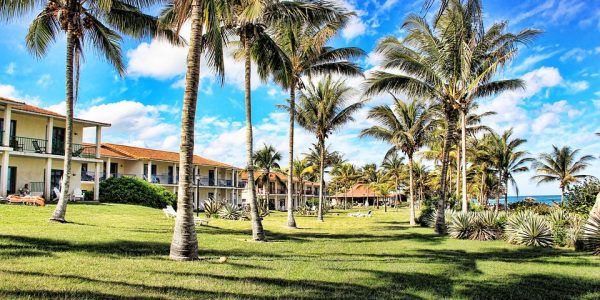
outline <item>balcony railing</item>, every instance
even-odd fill
[[[13,148],[14,151],[22,152],[39,153],[41,154],[46,153],[46,149],[47,141],[43,139],[30,138],[26,137],[12,136],[9,141],[9,146]]]
[[[85,145],[72,143],[72,156],[82,158],[96,158],[96,145]],[[65,143],[61,141],[55,140],[54,139],[52,147],[52,154],[57,155],[64,155]]]

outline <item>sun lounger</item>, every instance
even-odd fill
[[[175,209],[171,206],[170,205],[163,209],[163,211],[167,217],[172,218],[176,218],[177,216]],[[204,218],[194,217],[194,222],[196,226],[208,225],[209,221],[208,219]]]
[[[9,196],[8,197],[8,203],[13,204],[34,205],[41,206],[45,206],[45,201],[42,197],[36,196],[25,196],[23,197],[15,195],[11,195]]]

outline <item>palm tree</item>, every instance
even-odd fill
[[[538,159],[534,162],[533,166],[538,174],[532,177],[532,179],[537,180],[537,185],[544,183],[558,181],[561,192],[561,207],[564,203],[564,191],[569,185],[589,176],[581,174],[580,173],[590,166],[590,162],[595,159],[592,155],[585,155],[577,159],[580,149],[573,150],[570,146],[566,146],[559,148],[553,145],[553,151],[549,153],[544,153],[540,154]]]
[[[389,199],[389,197],[392,192],[394,188],[394,185],[388,182],[384,182],[376,185],[375,184],[375,189],[379,197],[383,198],[384,207],[384,211],[387,212],[387,203]]]
[[[377,164],[373,163],[368,163],[359,169],[360,175],[359,182],[363,185],[367,185],[367,197],[366,201],[369,202],[369,197],[370,192],[375,184],[377,184],[378,180],[378,169]],[[376,202],[375,195],[373,195],[374,205]]]
[[[271,176],[271,170],[280,168],[279,162],[281,159],[281,154],[271,145],[267,145],[265,144],[262,148],[256,151],[253,156],[253,164],[258,168],[262,170],[262,174],[256,178],[256,182],[261,183],[263,188],[265,192],[265,211],[268,211],[269,199]],[[283,185],[283,183],[279,177],[275,173],[275,182]]]
[[[124,75],[125,69],[122,59],[120,44],[122,40],[120,35],[127,35],[137,38],[159,36],[165,37],[174,42],[180,42],[171,31],[160,28],[156,18],[143,13],[140,9],[155,5],[159,1],[122,1],[114,0],[106,3],[98,0],[42,1],[14,0],[16,1],[3,1],[0,5],[0,17],[9,19],[18,17],[40,10],[30,25],[26,37],[26,45],[28,50],[37,57],[45,56],[51,43],[55,41],[61,32],[66,33],[66,106],[64,156],[63,170],[65,175],[62,179],[60,197],[50,221],[65,223],[67,204],[70,194],[71,173],[74,106],[77,99],[80,68],[80,60],[83,54],[84,45],[90,45],[101,56],[115,68],[120,76]]]
[[[498,182],[502,187],[505,203],[505,209],[508,209],[508,200],[507,198],[509,182],[512,184],[515,191],[518,196],[518,186],[512,174],[530,171],[526,164],[535,160],[533,158],[527,157],[530,154],[526,151],[516,149],[528,141],[527,140],[518,138],[511,139],[512,133],[512,129],[507,130],[500,136],[496,134],[490,134],[488,140],[489,153],[488,157],[492,163],[494,168],[498,174]],[[498,202],[496,206],[498,207]]]
[[[306,174],[312,171],[306,159],[295,159],[294,164],[291,175],[298,180],[298,188],[296,189],[297,205],[300,205],[301,199],[304,192],[304,181],[306,177]]]
[[[240,40],[239,44],[240,50],[237,54],[243,56],[245,67],[245,92],[247,157],[248,187],[251,191],[250,204],[253,223],[253,239],[258,241],[265,240],[264,232],[258,216],[258,210],[256,206],[256,196],[254,191],[253,168],[252,162],[253,144],[251,98],[251,69],[253,60],[257,65],[257,70],[260,78],[264,81],[277,71],[287,74],[286,56],[277,42],[273,39],[274,29],[284,26],[298,26],[298,24],[309,24],[313,26],[318,26],[324,22],[339,19],[339,8],[320,3],[314,3],[307,1],[244,0],[239,0],[234,4],[235,23],[231,24]],[[290,165],[290,170],[294,166]]]
[[[178,195],[177,200],[177,215],[170,250],[170,258],[176,260],[193,260],[198,258],[198,249],[193,212],[193,196],[192,192],[194,139],[194,132],[200,73],[200,59],[202,55],[207,59],[207,63],[223,81],[224,73],[224,61],[223,50],[226,40],[221,24],[231,22],[230,6],[226,5],[225,0],[197,0],[187,1],[171,0],[161,14],[160,19],[162,24],[173,27],[179,32],[186,21],[191,20],[191,29],[187,59],[184,95],[181,122],[181,137],[180,146]]]
[[[374,120],[378,125],[365,129],[361,132],[361,136],[369,136],[392,144],[391,150],[388,150],[388,155],[393,155],[396,151],[401,151],[407,155],[409,162],[410,215],[410,224],[415,226],[414,188],[413,173],[414,155],[425,143],[434,127],[429,108],[419,101],[415,100],[407,104],[394,97],[394,106],[389,106],[383,105],[372,108],[369,112],[369,118]]]
[[[390,155],[386,155],[383,160],[381,166],[385,173],[385,176],[394,182],[394,186],[396,193],[396,199],[397,205],[401,200],[399,191],[400,189],[400,183],[403,178],[405,178],[405,170],[406,166],[404,163],[404,158],[399,156],[397,151]]]
[[[275,71],[274,80],[288,90],[290,97],[288,102],[290,115],[289,128],[289,169],[293,167],[294,119],[296,91],[302,89],[305,85],[301,77],[312,77],[318,75],[334,73],[349,76],[355,76],[362,75],[362,70],[358,65],[348,60],[363,56],[366,52],[356,47],[340,48],[324,47],[325,43],[340,29],[344,27],[348,20],[349,14],[338,8],[338,14],[334,20],[317,25],[311,24],[285,24],[278,28],[278,41],[286,56],[287,67]],[[288,206],[288,227],[296,227],[292,207]],[[291,202],[292,194],[288,190],[288,204]],[[288,179],[288,185],[291,185],[291,175]]]
[[[323,209],[325,179],[324,181],[326,148],[325,145],[326,139],[334,132],[339,129],[345,124],[353,120],[352,114],[362,107],[363,103],[359,102],[348,104],[354,90],[348,87],[341,81],[332,81],[331,76],[327,76],[316,84],[310,82],[306,89],[300,92],[298,107],[295,109],[296,119],[300,126],[316,135],[318,143],[316,148],[319,152],[319,178],[320,184],[319,199],[318,220],[323,222]]]
[[[401,27],[407,31],[406,37],[401,41],[394,37],[390,37],[381,41],[375,50],[383,56],[382,67],[385,71],[375,71],[367,81],[366,96],[387,92],[397,93],[402,92],[413,98],[421,98],[434,100],[440,104],[448,124],[444,138],[438,207],[438,214],[436,220],[436,232],[442,234],[446,233],[444,214],[446,203],[447,177],[451,137],[460,112],[464,117],[464,109],[475,99],[496,94],[501,91],[522,87],[524,83],[520,80],[495,80],[496,70],[507,62],[514,56],[516,44],[530,40],[539,31],[527,29],[517,34],[505,34],[506,22],[493,24],[486,32],[483,28],[480,0],[468,0],[464,5],[458,0],[451,0],[446,2],[430,24],[422,16],[410,15]]]
[[[344,163],[335,165],[331,173],[333,177],[332,181],[339,182],[342,186],[344,190],[344,209],[348,208],[347,207],[347,199],[346,194],[347,190],[353,186],[355,181],[360,177],[354,165],[349,163]]]

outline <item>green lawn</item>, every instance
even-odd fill
[[[508,245],[503,241],[487,242],[455,240],[437,236],[428,228],[410,228],[407,223],[408,210],[385,213],[377,209],[372,218],[350,218],[344,213],[327,215],[325,224],[316,222],[314,217],[297,217],[301,230],[285,229],[285,213],[275,213],[264,220],[270,243],[250,242],[249,222],[211,219],[210,226],[198,228],[202,260],[194,262],[172,262],[168,257],[173,220],[167,219],[160,210],[128,205],[69,205],[68,224],[54,224],[47,221],[54,207],[0,206],[0,298],[122,298],[141,299],[206,298],[282,298],[326,299],[339,298],[381,299],[400,298],[486,298],[509,299],[600,298],[600,259],[569,250],[530,248]],[[217,263],[220,256],[228,256],[227,263]]]

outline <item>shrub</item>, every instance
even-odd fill
[[[421,210],[419,215],[417,218],[417,223],[424,227],[433,227],[435,223],[435,214],[436,210],[430,206],[424,206]]]
[[[551,206],[544,203],[539,203],[533,198],[525,198],[523,201],[515,202],[508,205],[511,210],[520,211],[530,210],[538,214],[543,215],[549,214],[552,210]]]
[[[543,217],[530,211],[519,211],[508,218],[505,232],[507,239],[510,243],[522,245],[548,247],[552,246],[552,232],[548,223]]]
[[[227,203],[220,208],[219,213],[219,217],[223,219],[232,220],[239,220],[242,216],[242,209],[235,205],[228,203]]]
[[[449,224],[448,225],[448,231],[451,236],[458,239],[466,239],[470,237],[473,229],[475,217],[473,213],[469,212],[456,212],[451,215]]]
[[[582,250],[584,247],[582,239],[583,230],[586,220],[577,214],[570,214],[571,218],[569,226],[567,230],[567,246],[573,247],[577,250]]]
[[[600,216],[592,214],[587,221],[583,229],[582,240],[585,249],[593,251],[595,255],[600,255]]]
[[[551,228],[553,239],[554,244],[562,247],[566,245],[568,241],[567,240],[567,233],[569,226],[570,221],[570,217],[569,213],[561,209],[555,210],[547,216],[547,219]]]
[[[140,179],[133,177],[112,177],[101,182],[99,191],[101,202],[118,203],[122,203],[142,205],[157,208],[164,208],[168,205],[176,205],[176,197],[174,193],[168,191],[162,186],[152,184]]]
[[[489,210],[476,213],[474,213],[474,219],[472,229],[469,238],[473,240],[495,240],[501,237],[503,228],[506,221],[505,214],[500,214],[494,211]]]
[[[600,181],[595,178],[591,178],[584,181],[578,184],[573,185],[568,187],[567,191],[565,194],[565,207],[568,211],[579,214],[587,216],[592,208],[595,202],[597,194],[600,193]]]
[[[216,217],[221,209],[225,204],[223,202],[210,198],[204,201],[204,213],[205,213],[207,217]]]

